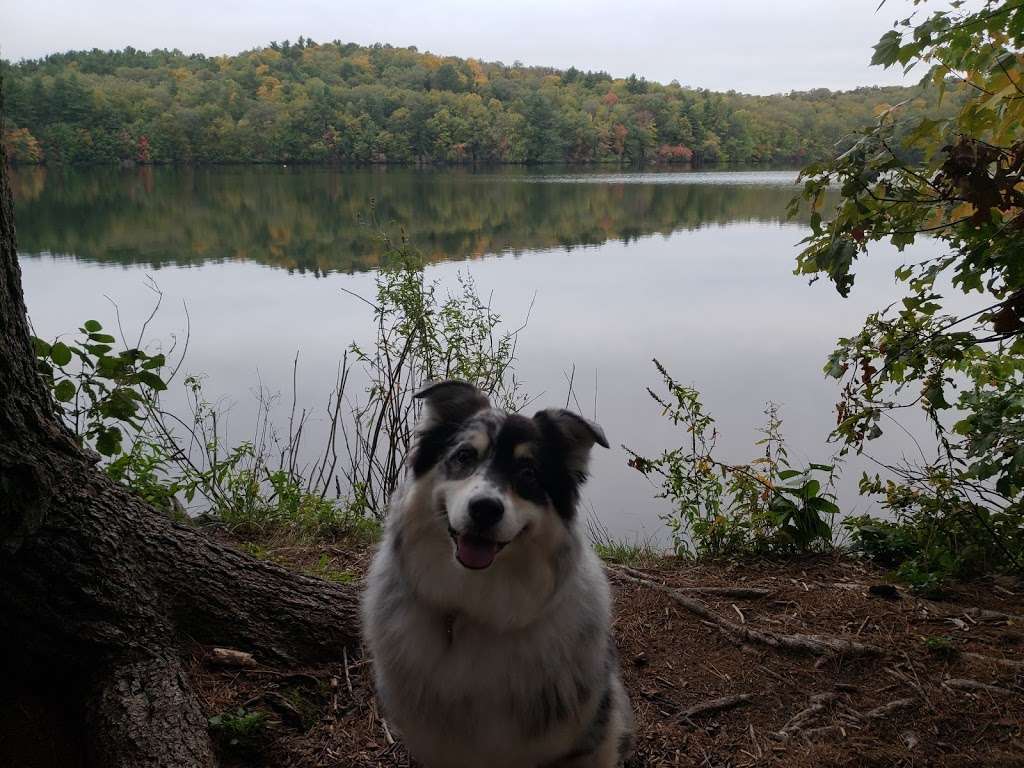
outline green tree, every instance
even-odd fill
[[[843,383],[836,434],[849,450],[860,451],[890,428],[901,408],[918,407],[929,421],[936,440],[917,464],[889,466],[884,474],[862,479],[863,491],[877,494],[896,518],[897,526],[863,518],[851,523],[857,542],[876,551],[899,538],[899,555],[905,576],[927,587],[952,574],[966,574],[994,567],[1022,568],[1024,556],[1024,257],[1024,3],[992,0],[978,10],[960,3],[901,22],[876,45],[873,64],[922,70],[922,82],[958,105],[953,114],[914,114],[907,104],[880,108],[877,125],[863,132],[850,149],[830,162],[805,168],[803,197],[813,206],[812,231],[798,260],[799,273],[829,278],[844,297],[854,288],[856,261],[871,254],[875,243],[886,241],[902,251],[925,235],[938,242],[942,254],[925,260],[910,258],[894,272],[907,291],[901,302],[869,315],[861,331],[841,340],[824,369]],[[840,186],[842,199],[825,221],[816,209],[830,184]],[[953,311],[946,297],[952,292],[966,295],[969,309]]]

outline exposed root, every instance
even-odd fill
[[[870,710],[861,716],[866,719],[881,719],[889,716],[900,710],[908,707],[914,704],[915,699],[911,698],[902,698],[890,702]]]
[[[702,602],[682,594],[680,590],[663,585],[617,567],[610,567],[612,571],[622,578],[635,582],[664,593],[690,612],[703,618],[726,633],[742,640],[761,644],[769,647],[822,656],[837,654],[850,655],[878,655],[883,653],[882,648],[834,636],[806,634],[784,634],[754,629],[737,624],[722,617]]]
[[[1012,614],[993,610],[978,608],[968,608],[962,612],[968,616],[977,619],[1003,621],[1012,622],[1018,624],[1024,624],[1024,615]]]
[[[839,725],[831,725],[802,730],[799,735],[807,741],[814,742],[820,741],[837,736],[841,736],[845,737],[846,731],[844,727]]]
[[[819,693],[812,696],[810,700],[810,705],[790,718],[780,731],[770,734],[771,738],[781,741],[788,741],[795,735],[804,730],[810,721],[826,710],[830,704],[838,699],[838,693]],[[817,732],[822,729],[813,729]]]
[[[969,692],[986,692],[991,694],[1004,695],[1018,695],[1017,693],[1009,689],[993,685],[982,683],[978,681],[970,679],[948,679],[943,684],[949,688]]]
[[[769,596],[773,593],[770,589],[749,587],[674,587],[677,592],[684,594],[700,594],[716,596],[740,598],[761,598]],[[627,566],[606,564],[606,567],[641,580],[649,579],[648,575]]]
[[[1024,670],[1024,661],[995,657],[977,653],[969,652],[965,652],[960,655],[964,658],[976,661],[991,663],[1020,670]]]

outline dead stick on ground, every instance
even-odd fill
[[[742,694],[719,698],[703,702],[690,707],[678,716],[683,719],[689,719],[733,708],[753,701],[753,696],[749,694]]]
[[[765,588],[745,587],[691,587],[678,587],[672,588],[683,594],[702,594],[716,596],[743,598],[762,598],[772,595],[773,591]],[[648,579],[649,575],[626,566],[607,564],[608,568],[618,571],[625,575],[640,579]]]
[[[354,693],[349,670],[349,661],[347,655],[347,650],[343,645],[343,656],[345,677],[348,691],[350,696],[350,700],[354,700]]]
[[[210,658],[213,663],[226,667],[242,667],[249,668],[256,667],[257,663],[253,655],[247,652],[226,648],[218,648],[214,647],[210,654]]]
[[[884,653],[881,648],[833,636],[805,634],[782,634],[754,629],[734,623],[722,617],[700,601],[686,596],[677,590],[642,577],[633,575],[617,566],[608,566],[611,571],[620,577],[664,593],[690,612],[707,620],[734,637],[772,647],[822,656],[832,654],[863,655],[872,655]]]

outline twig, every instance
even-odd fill
[[[354,699],[354,693],[349,670],[349,663],[347,653],[347,648],[343,646],[343,657],[345,676],[348,691],[352,699]]]

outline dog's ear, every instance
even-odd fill
[[[468,382],[455,380],[445,380],[427,384],[413,396],[417,399],[423,400],[425,406],[419,429],[424,431],[442,423],[462,422],[477,412],[490,407],[489,398],[476,387]]]
[[[595,422],[566,409],[545,409],[535,414],[534,418],[539,424],[546,435],[553,435],[564,453],[569,470],[581,478],[585,476],[591,448],[596,444],[606,448],[610,447],[602,427]]]

